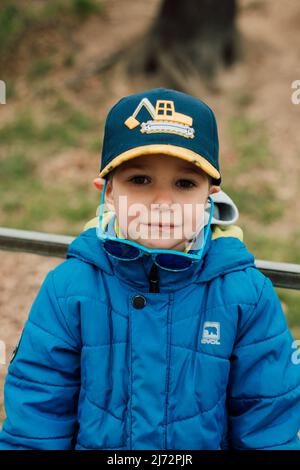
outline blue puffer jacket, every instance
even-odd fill
[[[293,361],[293,340],[278,298],[271,282],[255,266],[253,257],[239,239],[232,237],[209,238],[202,261],[186,272],[173,273],[158,269],[159,292],[151,291],[150,270],[152,263],[150,256],[131,262],[123,262],[108,257],[102,249],[94,227],[81,233],[69,247],[67,258],[47,275],[33,304],[22,334],[18,351],[10,364],[5,384],[5,407],[7,416],[0,434],[0,449],[177,449],[300,449],[297,433],[300,428],[300,366]]]

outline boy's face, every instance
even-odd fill
[[[204,209],[207,202],[208,195],[219,191],[221,187],[211,185],[208,175],[194,165],[179,158],[158,154],[160,155],[145,155],[131,159],[117,167],[114,171],[113,178],[107,182],[106,201],[111,204],[116,213],[120,229],[127,238],[149,248],[171,249],[183,252],[188,244],[188,240],[197,234],[203,225]]]

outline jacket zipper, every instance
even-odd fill
[[[158,271],[157,266],[154,262],[149,273],[149,292],[152,293],[159,293],[159,286]]]

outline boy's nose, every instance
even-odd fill
[[[157,191],[154,192],[153,196],[152,203],[155,204],[159,205],[160,209],[163,210],[167,210],[168,206],[172,205],[174,202],[171,193],[163,188],[161,190]]]

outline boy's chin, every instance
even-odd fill
[[[188,243],[184,244],[182,240],[158,239],[149,239],[145,240],[143,239],[144,240],[139,240],[138,243],[148,248],[153,249],[160,249],[169,250],[184,251]]]

